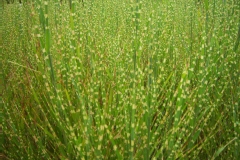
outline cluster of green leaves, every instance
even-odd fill
[[[145,0],[126,0],[82,1],[72,0],[70,5],[61,0],[48,1],[38,0],[33,2],[27,2],[22,5],[15,3],[4,6],[3,12],[2,39],[3,37],[2,55],[3,89],[2,93],[3,111],[2,129],[3,133],[3,156],[7,159],[126,159],[213,159],[229,159],[237,160],[239,156],[240,135],[239,116],[240,79],[239,52],[240,2],[235,0],[223,1],[214,0],[210,1],[172,0],[153,1]]]

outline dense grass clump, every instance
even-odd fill
[[[2,133],[3,137],[1,146],[4,159],[103,159],[200,159],[227,159],[238,160],[240,156],[239,150],[240,146],[239,100],[240,94],[240,51],[239,47],[240,33],[240,1],[234,0],[225,1],[211,0],[200,1],[184,0],[163,0],[159,1],[147,0],[106,0],[102,1],[94,0],[82,1],[72,0],[67,3],[63,1],[48,1],[38,0],[33,2],[6,4],[1,8],[2,16],[1,30],[2,76]]]

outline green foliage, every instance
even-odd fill
[[[25,0],[23,6],[17,3],[7,4],[1,9],[2,15],[1,33],[2,73],[3,85],[1,100],[3,108],[1,114],[3,139],[1,144],[4,159],[146,159],[231,159],[236,160],[240,157],[239,149],[240,145],[239,100],[240,95],[239,36],[239,25],[240,3],[234,0],[226,1],[207,0],[201,1],[180,0],[156,1],[139,0],[123,1],[114,0],[94,1],[79,1],[75,0],[67,1],[46,1],[38,0],[33,2]]]

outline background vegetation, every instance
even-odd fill
[[[10,4],[5,3],[1,8],[2,21],[1,25],[2,85],[1,99],[3,108],[1,114],[1,131],[3,136],[1,145],[3,159],[144,159],[231,159],[236,160],[240,158],[239,147],[240,126],[239,122],[240,72],[239,60],[240,18],[240,0],[206,0],[202,1],[182,0],[121,0],[115,0],[61,1],[47,1],[37,0],[25,2],[21,5],[17,2]]]

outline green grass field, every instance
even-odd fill
[[[1,154],[2,159],[21,160],[46,160],[50,159],[73,160],[127,159],[176,160],[239,160],[240,154],[240,115],[239,111],[240,101],[240,0],[205,0],[201,1],[185,0],[90,0],[50,1],[37,0],[33,2],[7,4],[1,5],[1,61],[2,83],[1,102],[2,106],[1,119]]]

